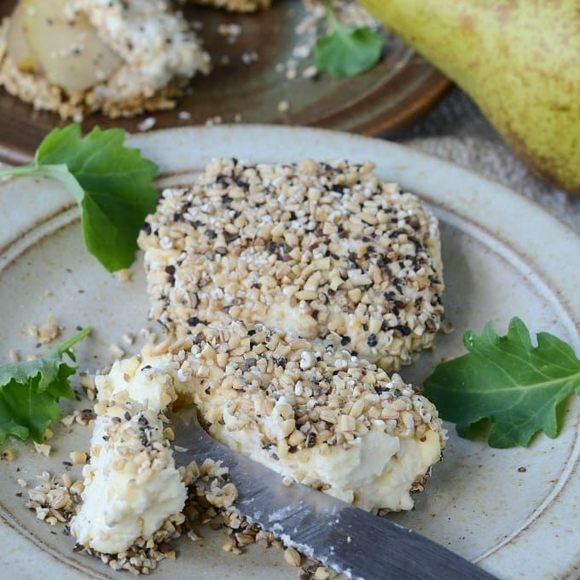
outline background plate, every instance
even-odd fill
[[[580,254],[580,241],[571,232],[532,203],[503,188],[453,166],[391,143],[321,130],[251,126],[174,130],[137,136],[132,141],[161,166],[163,183],[185,184],[210,158],[222,155],[257,161],[289,162],[307,156],[323,160],[344,157],[354,162],[370,159],[376,163],[378,174],[422,195],[441,219],[443,250],[447,281],[446,308],[458,331],[439,338],[436,352],[423,354],[416,365],[401,374],[420,382],[441,357],[461,353],[461,331],[468,326],[480,330],[487,320],[494,319],[502,332],[511,316],[520,315],[535,332],[541,329],[553,332],[580,349],[577,323],[580,319],[580,272],[572,267]],[[580,404],[577,397],[569,406],[562,435],[554,441],[540,435],[529,449],[494,450],[481,443],[459,439],[450,425],[450,441],[443,462],[435,467],[425,493],[417,496],[416,511],[394,515],[393,519],[416,529],[503,578],[539,579],[572,577],[580,564],[577,536],[579,479],[578,470]],[[27,353],[35,349],[33,340],[21,334],[22,325],[44,321],[52,311],[70,335],[78,324],[94,326],[94,336],[78,348],[81,367],[94,370],[109,361],[108,346],[129,330],[137,332],[146,322],[147,303],[140,261],[136,264],[134,281],[122,284],[105,272],[83,249],[75,208],[54,183],[20,179],[0,186],[0,214],[6,217],[0,236],[0,352],[4,356],[11,347]],[[36,520],[16,495],[18,476],[30,480],[44,468],[60,473],[69,450],[82,448],[89,436],[85,428],[78,427],[67,437],[57,428],[54,458],[42,459],[26,445],[15,445],[17,461],[0,466],[0,532],[5,546],[0,557],[5,573],[18,578],[57,577],[101,577],[114,574],[99,562],[72,552],[72,540]],[[295,578],[296,571],[282,564],[282,552],[252,547],[248,555],[236,556],[222,552],[223,533],[207,534],[205,546],[182,541],[178,561],[163,563],[156,574],[160,578],[209,578]]]
[[[199,33],[214,62],[214,69],[208,77],[193,79],[191,94],[184,97],[173,111],[154,113],[158,129],[183,125],[204,125],[206,120],[219,116],[225,123],[234,122],[235,114],[241,114],[245,123],[285,124],[322,127],[371,135],[391,134],[410,123],[437,101],[449,84],[444,77],[397,38],[392,37],[387,45],[383,61],[367,73],[354,78],[337,80],[324,76],[315,81],[302,79],[286,80],[284,74],[276,71],[276,65],[289,59],[295,46],[300,44],[294,29],[305,13],[301,2],[296,0],[277,0],[271,9],[252,15],[235,15],[203,7],[189,6],[184,9],[188,19],[204,22],[203,29]],[[38,112],[0,89],[0,161],[20,161],[30,157],[45,134],[61,121],[56,115]],[[95,114],[85,122],[85,130],[96,124],[102,127],[119,126],[134,132],[143,117],[125,120],[111,120]],[[219,24],[240,24],[242,32],[237,42],[230,45],[217,31]],[[3,0],[0,4],[0,19],[11,13],[16,0]],[[241,55],[246,52],[257,52],[259,61],[248,65],[242,64]],[[278,103],[288,101],[291,109],[286,113],[278,113]],[[186,121],[178,120],[178,111],[188,111],[192,117]],[[220,64],[222,54],[230,57],[230,64]]]

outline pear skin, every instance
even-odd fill
[[[390,29],[399,35],[466,91],[514,150],[535,172],[569,192],[580,195],[580,0],[360,0],[363,4]]]

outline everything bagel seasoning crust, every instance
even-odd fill
[[[145,346],[140,356],[115,362],[109,374],[97,377],[98,401],[90,464],[85,467],[83,504],[70,529],[81,545],[90,551],[124,554],[143,538],[155,538],[167,521],[177,518],[187,499],[185,471],[176,468],[170,445],[172,430],[165,427],[164,411],[173,406],[196,405],[207,431],[222,443],[279,473],[288,482],[300,482],[372,512],[413,509],[412,493],[423,489],[425,479],[441,457],[447,436],[433,404],[394,372],[417,352],[430,346],[441,323],[443,282],[437,222],[416,197],[376,178],[371,164],[319,163],[309,160],[289,165],[250,165],[232,159],[213,161],[192,188],[164,190],[155,215],[149,217],[139,240],[144,251],[153,317],[166,328],[166,340]],[[231,509],[236,495],[235,487],[221,489]],[[129,484],[139,476],[143,481],[134,491]]]
[[[339,344],[352,353],[391,371],[411,362],[413,354],[432,345],[443,316],[442,296],[443,284],[438,223],[416,196],[401,191],[395,184],[382,182],[373,172],[373,164],[320,163],[308,159],[298,164],[274,165],[248,165],[232,159],[213,161],[192,188],[164,191],[156,214],[150,217],[139,241],[144,250],[153,317],[179,337],[198,334],[206,325],[223,327],[236,319],[247,324],[260,323],[274,330],[310,340],[323,339]]]
[[[173,357],[179,366],[175,387],[179,398],[196,404],[210,434],[240,453],[247,455],[291,480],[309,485],[367,510],[408,510],[414,505],[410,493],[419,490],[432,465],[439,461],[445,442],[445,434],[434,406],[396,374],[391,375],[342,348],[323,341],[311,342],[273,331],[262,326],[246,327],[242,322],[234,322],[226,329],[207,328],[202,336],[172,342]]]

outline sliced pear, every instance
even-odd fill
[[[12,61],[18,68],[24,72],[38,72],[39,64],[31,49],[24,31],[24,19],[25,7],[23,2],[19,2],[16,7],[11,17],[7,37],[7,51]]]
[[[122,59],[100,39],[96,31],[84,14],[78,14],[73,22],[69,21],[64,17],[63,13],[68,0],[22,0],[24,27],[25,34],[33,53],[40,63],[45,75],[51,83],[70,91],[83,91],[109,78],[122,64]]]

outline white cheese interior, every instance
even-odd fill
[[[71,531],[81,544],[103,553],[116,553],[126,550],[140,537],[147,538],[160,528],[166,519],[182,510],[186,499],[186,489],[175,466],[172,452],[163,437],[163,422],[160,415],[177,397],[175,386],[184,394],[193,395],[210,424],[210,433],[233,449],[263,464],[291,480],[316,487],[342,500],[367,510],[407,510],[413,507],[411,490],[440,458],[443,443],[440,433],[428,428],[420,438],[414,432],[395,434],[387,432],[384,421],[377,418],[366,432],[361,433],[347,446],[321,443],[291,451],[286,444],[264,447],[264,440],[284,442],[284,426],[282,414],[275,409],[257,422],[250,421],[248,417],[230,414],[231,390],[218,388],[211,396],[195,396],[201,392],[195,380],[189,383],[175,382],[176,370],[169,355],[142,360],[136,357],[115,363],[109,374],[96,379],[99,397],[97,422],[91,445],[91,463],[85,469],[85,489],[82,509],[71,525]],[[148,426],[144,440],[143,422]],[[277,405],[286,403],[282,396]]]
[[[413,502],[410,493],[414,482],[422,478],[433,464],[439,461],[442,448],[439,434],[428,430],[423,441],[410,437],[398,437],[387,433],[379,426],[360,437],[348,448],[323,444],[291,453],[280,454],[278,449],[275,455],[262,448],[260,431],[249,426],[241,429],[225,409],[224,416],[225,426],[215,422],[210,429],[213,436],[222,441],[235,450],[244,454],[294,481],[308,485],[322,484],[328,494],[366,510],[388,509],[393,511],[413,509]],[[272,417],[264,420],[264,427],[275,437],[280,427],[276,426]]]
[[[95,377],[95,383],[97,388],[99,401],[107,404],[128,402],[137,403],[145,409],[155,413],[162,413],[176,398],[174,386],[174,369],[171,363],[171,355],[162,356],[149,358],[133,357],[115,362],[108,374]]]
[[[91,443],[91,462],[84,468],[85,488],[81,510],[71,523],[71,533],[81,545],[103,553],[115,554],[127,550],[139,537],[148,538],[157,531],[170,516],[182,512],[186,498],[186,488],[175,465],[172,451],[166,443],[163,433],[164,425],[159,413],[175,398],[172,376],[167,358],[158,358],[148,364],[135,357],[115,363],[109,375],[97,377],[96,382],[99,392],[99,402],[96,407],[98,415]]]

